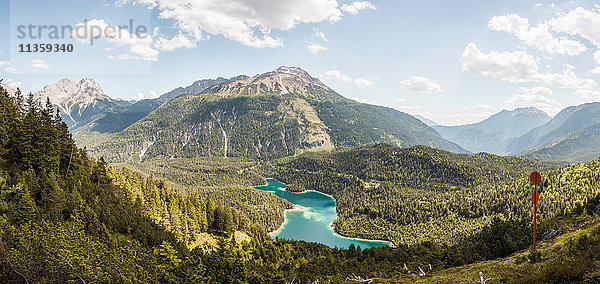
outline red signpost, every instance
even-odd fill
[[[539,198],[539,192],[537,191],[537,187],[541,182],[541,175],[537,172],[532,172],[530,176],[530,180],[534,186],[534,191],[531,198],[534,206],[533,223],[534,223],[533,232],[533,249],[535,252],[536,244],[536,221],[537,205]]]

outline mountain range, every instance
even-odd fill
[[[437,125],[433,126],[443,137],[451,141],[472,152],[486,152],[495,154],[506,155],[506,144],[513,139],[521,136],[529,131],[550,121],[550,117],[544,112],[535,108],[532,107],[528,108],[520,108],[510,111],[504,110],[480,122],[472,124],[456,126],[447,126]]]
[[[453,126],[434,125],[433,127],[445,138],[472,152],[487,152],[502,155],[517,155],[536,159],[575,162],[586,162],[598,158],[600,154],[600,149],[597,145],[600,140],[600,102],[583,104],[578,106],[567,107],[552,118],[542,111],[534,108],[521,108],[510,111],[504,110],[481,122],[467,125]]]
[[[243,75],[234,77],[198,80],[186,87],[179,87],[156,98],[137,101],[116,100],[107,95],[99,85],[91,79],[74,80],[64,79],[33,94],[43,101],[48,97],[59,108],[79,145],[88,147],[91,154],[104,156],[111,161],[122,161],[158,157],[187,157],[238,156],[260,158],[288,156],[304,152],[385,143],[403,147],[424,145],[460,153],[486,152],[501,155],[518,155],[536,159],[582,162],[597,158],[600,154],[596,146],[599,139],[600,102],[566,108],[553,118],[533,107],[502,111],[478,123],[456,126],[442,126],[422,116],[414,117],[394,109],[355,102],[342,96],[300,68],[283,66],[278,69],[251,77]]]
[[[123,161],[159,157],[240,157],[263,158],[288,156],[307,151],[330,150],[337,147],[351,147],[382,142],[405,147],[416,145],[425,145],[456,152],[465,153],[464,149],[442,138],[436,131],[410,115],[390,108],[359,103],[345,98],[300,68],[283,66],[276,70],[251,77],[241,76],[219,82],[215,80],[213,85],[200,92],[180,91],[185,94],[170,94],[174,99],[168,100],[163,104],[155,103],[154,108],[147,115],[121,130],[106,134],[110,129],[99,129],[98,124],[102,119],[95,120],[87,129],[88,134],[95,132],[104,135],[93,139],[81,139],[82,131],[75,131],[76,138],[88,147],[89,153],[103,156],[110,161]],[[140,105],[142,101],[124,109],[130,110]]]

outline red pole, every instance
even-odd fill
[[[534,202],[534,217],[533,224],[534,222],[533,235],[533,249],[535,253],[536,245],[536,216],[537,206],[537,202]],[[535,185],[534,188],[534,200],[537,196],[537,185]]]

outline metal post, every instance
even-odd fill
[[[537,206],[537,202],[534,202],[533,205],[533,250],[535,253],[535,232],[536,222]],[[533,194],[535,199],[537,196],[537,185],[535,185],[533,189]]]

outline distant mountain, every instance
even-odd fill
[[[185,157],[189,158],[213,156],[263,158],[289,156],[306,151],[331,150],[335,147],[350,147],[383,142],[401,146],[425,145],[457,152],[467,152],[458,146],[444,139],[434,130],[412,116],[390,108],[358,103],[343,97],[298,67],[281,67],[276,70],[251,77],[216,84],[200,94],[185,94],[171,100],[103,143],[90,148],[90,153],[97,156],[102,155],[111,161],[133,160],[157,157]]]
[[[179,87],[158,97],[158,98],[142,100],[136,103],[137,107],[141,107],[146,106],[150,109],[155,109],[166,103],[171,100],[181,95],[186,94],[198,94],[215,85],[222,83],[246,79],[250,77],[244,75],[241,75],[227,79],[222,77],[214,79],[206,79],[198,80],[186,87]]]
[[[420,120],[427,125],[431,127],[436,126],[440,125],[439,124],[435,122],[420,115],[415,115],[414,117]]]
[[[529,158],[543,160],[550,160],[567,161],[577,163],[587,162],[596,159],[600,157],[600,124],[595,124],[595,125],[570,133],[552,141],[546,145],[530,151],[525,152],[522,156]]]
[[[520,108],[510,111],[504,110],[478,123],[458,126],[433,126],[444,138],[459,145],[465,149],[474,152],[485,152],[502,155],[507,154],[505,148],[509,141],[522,135],[533,129],[550,121],[550,117],[544,112],[535,108],[532,107],[528,108]]]
[[[110,108],[117,106],[125,106],[130,104],[129,102],[120,100],[114,100],[107,95],[97,82],[91,79],[83,79],[77,82],[72,79],[62,79],[54,84],[45,86],[43,89],[34,93],[34,98],[38,99],[42,104],[49,98],[51,103],[59,109],[62,115],[64,120],[71,129],[81,126],[94,116]]]
[[[547,123],[533,129],[526,133],[520,137],[511,140],[507,145],[505,149],[508,154],[517,155],[538,148],[552,145],[556,146],[557,141],[562,141],[564,146],[569,141],[574,141],[575,136],[560,138],[566,135],[571,134],[578,136],[583,133],[575,134],[573,133],[594,125],[600,123],[600,102],[595,103],[590,103],[569,107],[563,110]],[[561,147],[563,152],[566,148]],[[561,154],[558,156],[565,156],[565,154]],[[548,154],[543,155],[548,157]]]
[[[158,108],[173,99],[183,94],[197,94],[217,84],[236,80],[245,79],[249,76],[241,75],[228,79],[220,77],[216,79],[205,79],[196,81],[192,84],[186,87],[179,87],[158,97],[159,98],[141,100],[132,104],[126,105],[117,105],[95,116],[86,124],[74,129],[73,134],[74,138],[79,145],[91,146],[99,143],[109,138],[111,134],[121,131],[132,124],[148,115],[152,111]]]

